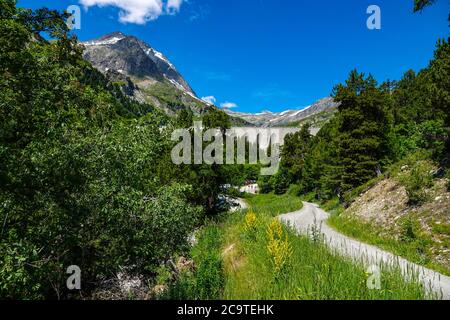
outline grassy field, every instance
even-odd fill
[[[218,221],[210,223],[200,234],[199,242],[193,250],[192,255],[196,265],[195,271],[181,275],[180,279],[171,286],[163,298],[168,299],[284,299],[289,300],[334,299],[426,299],[423,288],[418,283],[405,283],[398,271],[381,270],[381,290],[368,290],[367,281],[371,275],[367,273],[364,267],[331,253],[318,236],[311,239],[297,235],[291,230],[281,225],[273,216],[301,209],[302,203],[298,198],[288,195],[281,196],[267,195],[246,197],[251,208],[247,211],[224,215]]]
[[[244,196],[244,198],[254,211],[261,214],[265,214],[269,216],[275,217],[281,214],[292,212],[299,210],[303,207],[302,200],[298,197],[289,194],[279,195],[270,194],[256,195],[252,195],[248,194]]]

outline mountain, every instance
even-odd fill
[[[129,36],[119,32],[114,32],[99,38],[81,43],[85,46],[84,57],[88,61],[108,78],[111,83],[119,85],[123,93],[140,102],[147,103],[164,111],[169,115],[175,115],[179,109],[191,109],[196,115],[201,115],[211,108],[215,107],[198,98],[195,92],[166,56],[141,40],[133,36]],[[289,110],[279,113],[265,112],[257,114],[240,113],[225,110],[231,118],[233,125],[242,126],[272,127],[279,126],[298,126],[300,121],[316,115],[328,115],[337,106],[331,98],[325,98],[302,110]]]
[[[330,97],[326,97],[303,109],[299,110],[289,110],[279,113],[275,113],[268,111],[256,114],[235,112],[228,110],[225,111],[231,116],[241,118],[255,126],[262,127],[276,127],[299,126],[302,122],[310,120],[314,127],[320,128],[332,115],[337,109],[338,104]]]
[[[141,102],[145,102],[160,108],[170,115],[174,115],[178,109],[189,108],[197,114],[202,114],[211,107],[196,96],[194,91],[166,56],[134,36],[128,36],[120,32],[114,32],[100,38],[81,43],[85,46],[84,58],[89,61],[112,82],[120,85],[124,93]]]

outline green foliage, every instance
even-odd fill
[[[414,10],[415,12],[423,10],[426,7],[433,4],[436,1],[434,0],[414,0]]]
[[[223,111],[213,107],[214,108],[210,108],[203,118],[203,123],[205,127],[209,129],[210,128],[215,129],[217,128],[222,130],[223,131],[230,128],[231,124],[229,116]]]
[[[304,124],[300,131],[294,134],[290,134],[285,137],[284,144],[281,154],[281,166],[289,170],[286,173],[289,177],[290,182],[294,183],[300,181],[304,173],[304,170],[306,158],[309,152],[310,144],[312,137],[310,133],[310,129],[311,127],[309,123]]]
[[[409,199],[409,203],[413,205],[421,204],[427,200],[427,196],[425,190],[433,185],[433,174],[434,168],[433,164],[429,161],[425,160],[419,160],[413,164],[411,169],[408,169],[407,171],[400,174],[399,179],[400,183],[405,186],[407,194]]]
[[[191,109],[182,109],[177,113],[176,124],[177,128],[187,129],[192,127],[194,124],[194,115]]]
[[[159,265],[173,254],[187,250],[187,237],[197,224],[202,210],[190,201],[193,190],[188,184],[178,184],[180,168],[175,168],[169,158],[173,143],[169,139],[169,131],[161,129],[168,120],[150,108],[129,100],[82,58],[82,48],[68,32],[63,15],[44,9],[35,11],[16,9],[13,1],[1,0],[0,5],[2,21],[0,25],[0,163],[0,218],[2,222],[0,246],[0,298],[19,299],[50,298],[66,298],[68,293],[65,284],[67,266],[78,265],[82,271],[82,289],[85,294],[97,283],[124,269],[132,275],[152,276]],[[47,32],[54,39],[50,43],[40,36],[40,32]]]
[[[302,192],[302,190],[301,186],[293,184],[291,184],[287,192],[289,195],[296,196],[300,196]]]
[[[195,270],[189,270],[182,273],[176,281],[170,284],[168,290],[159,299],[192,300],[206,300],[219,299],[222,293],[224,282],[223,264],[220,252],[220,248],[222,241],[222,235],[218,226],[213,223],[202,231],[198,240],[198,244],[192,249],[192,254],[195,264]]]
[[[380,162],[385,156],[387,138],[386,137],[388,122],[386,113],[382,106],[385,102],[387,98],[384,92],[379,88],[372,76],[364,77],[364,74],[360,74],[355,71],[351,72],[345,85],[338,85],[334,90],[334,96],[336,101],[340,103],[338,116],[339,122],[339,132],[338,155],[342,165],[342,179],[341,186],[343,191],[345,192],[366,182],[375,176],[381,169]]]
[[[242,236],[242,227],[245,223],[245,215],[229,215],[222,224],[223,243],[222,247],[227,247],[232,242],[235,246],[234,253],[224,258],[225,270],[225,280],[223,294],[221,298],[235,300],[292,299],[296,300],[363,299],[423,299],[428,297],[423,294],[423,288],[416,282],[414,274],[411,282],[405,282],[398,269],[386,269],[382,267],[382,290],[368,290],[366,283],[368,277],[363,266],[331,253],[327,247],[321,242],[314,243],[307,237],[299,236],[290,229],[283,226],[280,233],[280,225],[273,223],[272,213],[274,200],[273,196],[262,195],[257,197],[250,197],[248,201],[258,217],[258,225],[257,234],[252,242]],[[270,229],[279,236],[272,237],[279,242],[271,241],[271,237],[266,233],[270,224],[274,225]],[[284,262],[282,267],[277,271],[275,261]],[[293,209],[286,206],[279,213],[286,213]],[[276,200],[281,202],[282,197],[278,196]],[[270,252],[267,246],[272,243]],[[290,200],[284,199],[285,204]]]
[[[441,167],[448,168],[450,156],[450,111],[448,107],[450,103],[450,70],[450,46],[448,41],[439,39],[434,56],[428,67],[416,74],[413,70],[407,71],[399,82],[387,81],[379,86],[373,77],[352,71],[344,84],[337,85],[334,89],[334,100],[339,103],[338,112],[320,131],[315,137],[311,137],[304,131],[288,137],[282,151],[281,168],[277,175],[269,179],[261,179],[260,186],[263,193],[275,192],[280,193],[286,192],[292,183],[301,186],[302,194],[314,193],[316,200],[324,201],[337,198],[348,206],[356,196],[381,178],[390,165],[421,150],[425,150],[426,158],[438,162]],[[417,167],[403,179],[412,203],[424,201],[424,194],[420,189],[428,184],[422,168]]]
[[[218,253],[206,253],[205,255],[199,263],[196,272],[196,289],[195,291],[198,299],[204,300],[208,300],[217,299],[220,295],[222,291],[224,280],[221,257]]]

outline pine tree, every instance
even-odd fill
[[[334,90],[334,98],[340,104],[338,117],[339,121],[339,132],[338,155],[339,159],[343,166],[343,170],[341,186],[343,191],[347,191],[364,183],[381,172],[380,162],[387,152],[387,139],[388,121],[386,113],[384,109],[385,93],[377,87],[375,79],[370,75],[366,77],[354,70],[350,74],[346,84],[336,86]]]

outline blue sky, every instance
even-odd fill
[[[115,31],[137,36],[168,57],[191,85],[200,97],[215,96],[217,105],[228,102],[230,106],[236,105],[235,111],[258,112],[263,110],[280,111],[290,108],[302,108],[321,98],[329,95],[334,85],[345,80],[350,70],[356,68],[361,71],[370,72],[380,81],[400,78],[403,72],[409,69],[419,70],[427,65],[438,37],[449,37],[447,16],[450,8],[447,0],[438,0],[435,5],[418,14],[412,14],[412,0],[284,0],[163,0],[164,6],[160,8],[154,6],[159,0],[18,0],[19,6],[31,8],[46,7],[62,10],[73,4],[123,3],[122,9],[114,6],[90,6],[82,12],[82,29],[75,32],[82,41]],[[381,8],[381,30],[370,30],[366,27],[367,7],[374,4]],[[134,10],[127,7],[131,3],[135,4]]]

